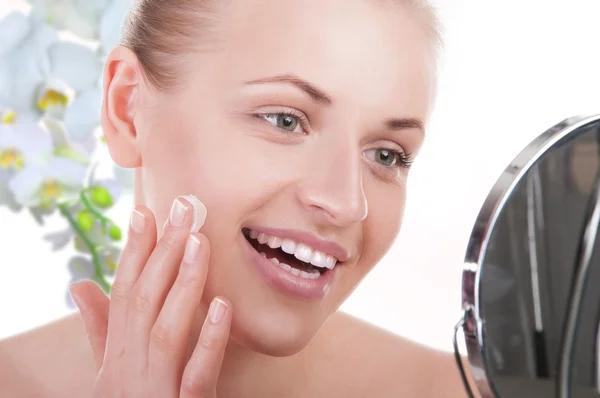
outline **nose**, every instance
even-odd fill
[[[319,222],[334,225],[338,227],[345,227],[364,220],[368,213],[368,204],[363,185],[363,164],[360,156],[350,143],[346,144],[335,142],[313,153],[307,163],[308,171],[299,185],[297,192],[298,198],[302,204]]]

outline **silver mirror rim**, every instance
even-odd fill
[[[566,119],[547,130],[536,138],[518,154],[503,172],[494,185],[483,204],[477,217],[468,242],[463,268],[462,281],[462,306],[463,314],[462,325],[470,368],[476,387],[483,398],[493,398],[498,396],[496,389],[488,377],[488,370],[486,364],[484,346],[485,338],[480,308],[481,299],[480,292],[480,285],[481,269],[485,256],[491,233],[502,209],[522,178],[533,165],[548,151],[575,131],[589,124],[600,121],[600,114],[595,115],[577,116]]]

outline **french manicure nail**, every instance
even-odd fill
[[[208,316],[211,323],[215,324],[219,323],[222,319],[227,309],[227,304],[222,300],[218,298],[214,298],[210,306],[209,312]]]
[[[183,201],[181,197],[177,197],[173,203],[170,213],[169,220],[170,224],[176,227],[180,226],[184,223],[185,217],[187,210],[187,208]]]
[[[190,231],[190,233],[198,232],[205,222],[207,214],[207,210],[205,205],[194,195],[186,195],[181,197],[190,202],[193,206],[193,222]]]
[[[131,227],[135,232],[139,233],[143,233],[146,225],[145,216],[140,212],[134,208],[131,216],[130,223]]]
[[[190,235],[187,240],[184,252],[183,261],[188,264],[193,264],[196,260],[200,247],[200,242],[196,236]]]

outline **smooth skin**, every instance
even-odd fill
[[[424,138],[424,126],[431,110],[435,70],[430,44],[417,18],[399,2],[362,0],[261,0],[222,2],[214,42],[198,40],[202,47],[172,60],[182,84],[167,92],[150,85],[135,54],[122,46],[111,52],[105,68],[102,126],[112,158],[119,166],[136,169],[135,204],[148,223],[144,237],[131,233],[124,256],[138,259],[119,262],[119,280],[110,303],[88,283],[72,288],[82,312],[0,343],[0,384],[15,396],[90,396],[93,390],[112,398],[124,391],[133,398],[165,387],[167,396],[182,394],[181,387],[205,389],[200,394],[216,394],[220,398],[261,397],[464,397],[465,393],[452,355],[424,347],[337,311],[340,306],[394,243],[402,221],[409,168],[381,162],[375,155],[380,148],[417,156]],[[342,245],[352,256],[340,266],[328,295],[315,302],[296,300],[269,287],[248,259],[242,228],[251,226],[300,230]],[[195,194],[206,206],[209,214],[198,238],[202,253],[197,261],[197,290],[187,304],[197,303],[193,317],[163,307],[173,303],[168,298],[183,294],[178,277],[188,237],[184,230],[168,227],[164,238],[156,240],[177,196]],[[228,319],[218,324],[229,330],[226,347],[202,338],[210,305],[215,296],[226,302]],[[283,112],[303,121],[287,131],[276,122]],[[162,374],[169,381],[159,386],[154,374]],[[198,344],[213,351],[193,355]],[[94,350],[90,350],[86,330]]]

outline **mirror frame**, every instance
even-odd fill
[[[458,347],[456,342],[458,330],[462,329],[464,336],[471,373],[479,394],[484,398],[494,398],[498,397],[492,381],[488,377],[488,369],[484,351],[485,335],[480,310],[481,306],[480,283],[489,240],[499,216],[505,205],[522,179],[530,169],[544,155],[558,144],[562,144],[568,140],[575,137],[574,133],[589,124],[600,121],[600,114],[590,116],[577,116],[566,119],[547,130],[536,138],[515,157],[497,180],[483,204],[477,217],[468,242],[464,263],[462,277],[462,306],[463,316],[454,329],[454,346],[457,363],[467,391],[470,397],[474,396],[465,374],[462,360],[459,354]]]

